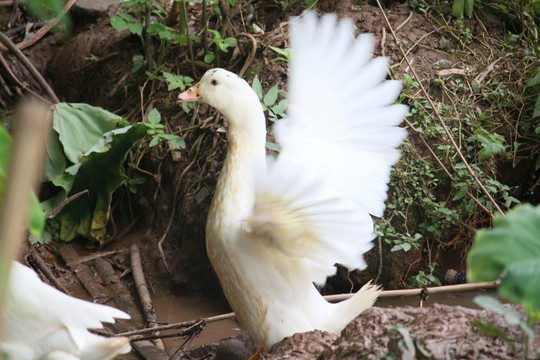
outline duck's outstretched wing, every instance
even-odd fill
[[[400,154],[397,148],[406,136],[406,130],[397,126],[407,114],[407,106],[394,104],[402,90],[400,81],[385,81],[390,60],[381,57],[372,59],[373,37],[366,34],[354,39],[353,25],[350,20],[338,20],[332,13],[319,19],[310,11],[291,21],[290,40],[293,57],[290,65],[288,119],[277,122],[274,133],[282,149],[277,159],[269,168],[267,177],[258,186],[254,211],[248,222],[251,230],[270,246],[293,258],[303,258],[313,264],[312,281],[324,282],[325,277],[335,271],[333,265],[337,262],[356,268],[366,266],[360,255],[370,248],[373,237],[373,225],[370,215],[382,217],[391,167],[399,158]]]
[[[27,345],[32,348],[36,354],[45,354],[54,350],[63,351],[76,355],[93,352],[103,355],[94,358],[109,359],[118,354],[130,352],[129,338],[107,338],[92,334],[86,330],[92,328],[103,328],[103,322],[114,323],[116,319],[130,319],[129,315],[124,312],[109,306],[93,303],[69,296],[42,282],[33,270],[17,262],[13,262],[9,279],[6,303],[6,329],[4,338],[0,345],[0,349],[11,344]]]

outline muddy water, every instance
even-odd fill
[[[165,292],[153,295],[154,306],[158,317],[158,321],[170,324],[223,314],[230,311],[222,299],[191,296],[181,296]],[[226,320],[208,324],[204,330],[188,345],[186,349],[196,348],[222,338],[238,335],[240,331],[239,326],[234,320]],[[479,295],[488,295],[497,297],[496,290],[474,291],[434,294],[424,301],[423,307],[430,306],[435,303],[472,308],[479,308],[472,300]],[[411,306],[415,307],[419,305],[419,296],[410,296],[406,297],[392,297],[380,298],[374,306],[381,307],[394,307]],[[183,344],[183,338],[176,338],[164,339],[167,350],[171,353]]]
[[[159,322],[170,324],[194,320],[198,318],[205,318],[226,313],[231,311],[226,304],[221,300],[216,298],[192,296],[182,296],[166,292],[161,292],[152,296],[153,303],[156,313]],[[226,337],[234,336],[240,334],[240,329],[238,324],[233,320],[225,320],[207,324],[203,331],[188,344],[184,349],[190,349],[199,347],[203,345],[220,339]],[[185,340],[181,338],[176,337],[172,338],[164,339],[164,344],[168,351],[173,351],[182,345]]]

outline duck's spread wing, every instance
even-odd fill
[[[385,81],[389,62],[386,58],[372,58],[373,36],[362,35],[355,40],[352,23],[348,20],[338,21],[334,15],[325,15],[320,20],[311,12],[291,21],[290,37],[293,59],[290,65],[288,119],[277,122],[274,133],[282,149],[275,163],[270,166],[266,179],[259,184],[253,216],[248,221],[251,229],[270,246],[293,258],[304,258],[319,269],[313,273],[313,281],[321,282],[322,273],[330,274],[334,272],[333,264],[337,262],[353,267],[365,267],[361,254],[370,248],[373,237],[373,226],[370,215],[382,217],[391,167],[399,159],[400,153],[396,148],[406,136],[406,130],[397,126],[403,119],[407,111],[407,106],[394,104],[402,90],[400,81]]]

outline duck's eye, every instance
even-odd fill
[[[218,81],[216,79],[212,79],[211,82],[211,84],[215,86],[216,85],[218,85]]]

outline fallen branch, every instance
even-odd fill
[[[60,102],[58,98],[52,89],[41,75],[30,61],[14,43],[4,34],[0,31],[0,42],[6,46],[17,58],[38,82],[43,89],[48,95],[55,104]]]
[[[238,74],[240,77],[244,77],[243,76],[249,67],[252,63],[255,57],[257,49],[257,42],[255,38],[255,37],[250,34],[246,33],[240,33],[239,36],[244,36],[250,39],[251,40],[252,48],[250,53],[245,62],[243,66]]]
[[[424,294],[446,293],[484,289],[497,288],[501,281],[494,281],[492,282],[483,282],[454,285],[441,286],[437,287],[382,291],[379,297],[382,298],[392,297],[413,296]],[[157,330],[161,331],[175,329],[191,327],[202,321],[209,323],[220,321],[233,319],[236,316],[234,312],[230,312],[225,314],[178,323],[164,325],[153,328],[148,328],[131,331],[117,334],[117,336],[131,336],[144,334],[154,332]],[[330,295],[324,296],[325,300],[332,302],[337,302],[349,299],[355,294],[353,293],[347,294]]]
[[[17,45],[18,50],[22,50],[34,44],[50,31],[53,27],[57,25],[61,19],[70,9],[74,5],[77,0],[69,0],[66,4],[63,10],[54,18],[49,21],[39,30],[35,33],[33,37],[22,42]],[[0,45],[0,50],[8,50],[5,47]]]
[[[72,296],[72,294],[60,283],[55,275],[51,271],[37,251],[38,248],[32,247],[30,256],[35,264],[39,269],[56,288],[68,295]]]
[[[92,301],[101,303],[107,300],[109,296],[96,280],[93,272],[86,264],[77,263],[78,255],[76,251],[71,247],[66,246],[62,246],[57,249],[59,253],[72,272],[74,272],[79,280],[91,296]]]
[[[52,105],[50,101],[36,93],[32,90],[23,84],[15,75],[10,68],[9,65],[3,56],[1,50],[0,52],[0,61],[6,70],[9,75],[12,79],[19,87],[27,92],[37,99],[42,101],[47,104]]]
[[[71,196],[62,202],[57,206],[46,214],[44,215],[45,219],[48,219],[55,216],[58,213],[68,204],[76,199],[81,196],[89,193],[90,192],[86,189],[84,190],[79,192]]]
[[[148,290],[142,268],[139,246],[133,243],[130,247],[132,274],[142,306],[145,318],[149,328],[155,328],[158,326],[157,319],[149,291]],[[156,339],[155,343],[158,348],[164,349],[164,345],[161,339]],[[160,335],[157,331],[155,335]]]

